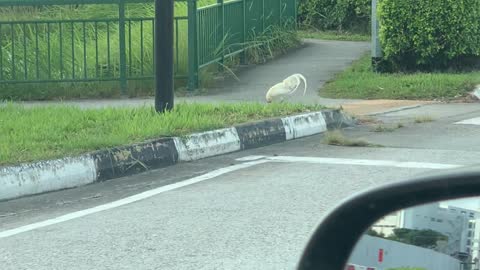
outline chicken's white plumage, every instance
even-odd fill
[[[280,97],[283,99],[286,95],[290,95],[297,91],[297,90],[303,80],[304,86],[304,95],[306,94],[307,86],[307,82],[305,77],[301,74],[297,73],[290,76],[285,79],[281,82],[277,84],[270,88],[266,95],[266,99],[268,103],[271,103],[275,98]]]

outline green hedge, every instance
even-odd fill
[[[366,32],[370,32],[371,4],[371,0],[301,0],[300,3],[298,12],[300,23],[304,25],[314,27],[323,30],[334,30],[345,31]]]
[[[476,59],[480,54],[480,1],[474,0],[381,0],[379,4],[380,39],[384,53],[384,58],[393,70],[405,70],[442,69],[450,67],[460,67],[466,63],[465,61],[474,59],[473,63],[477,63]]]

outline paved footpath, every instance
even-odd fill
[[[370,46],[368,42],[323,41],[319,40],[307,39],[304,46],[294,50],[285,55],[261,65],[249,67],[238,72],[239,82],[232,78],[219,83],[207,90],[208,94],[191,97],[177,97],[175,103],[186,102],[230,102],[253,101],[264,102],[266,91],[272,86],[293,73],[303,73],[308,81],[308,91],[304,97],[299,93],[291,98],[290,102],[299,102],[307,104],[322,104],[328,106],[342,106],[348,111],[354,113],[365,114],[388,110],[396,107],[415,106],[423,103],[419,101],[377,101],[373,102],[367,101],[340,99],[329,99],[320,97],[319,89],[337,73],[345,69],[355,60],[368,51]],[[111,106],[140,106],[153,104],[153,98],[136,98],[132,99],[77,100],[73,101],[64,101],[63,104],[71,104],[86,108],[97,108]],[[25,105],[32,106],[58,104],[57,101],[26,102]]]

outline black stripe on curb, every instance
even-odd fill
[[[245,124],[239,125],[235,127],[239,136],[242,150],[255,148],[269,145],[286,141],[286,136],[285,129],[283,123],[281,119],[272,119],[270,120],[265,120],[252,123]]]
[[[103,150],[92,154],[95,163],[97,174],[96,181],[102,181],[131,175],[154,169],[163,168],[175,164],[178,160],[178,153],[172,138],[166,138],[128,146]]]
[[[173,165],[179,161],[179,157],[174,138],[165,138],[143,142],[138,144],[130,145],[103,150],[79,157],[86,157],[88,166],[92,170],[86,170],[81,178],[88,179],[88,183],[103,181],[136,174],[149,170],[161,168]],[[286,131],[281,117],[272,119],[238,125],[235,128],[239,137],[239,148],[242,150],[256,148],[286,141]],[[323,110],[322,115],[329,129],[334,129],[354,125],[355,123],[354,119],[339,110]],[[69,177],[65,177],[65,179],[61,179],[62,183],[55,179],[49,185],[48,191],[54,191],[64,188],[64,183],[73,180]],[[51,167],[49,162],[41,162],[47,166],[40,166],[36,173],[45,173],[48,175],[54,175],[57,168]],[[39,194],[43,192],[32,191],[24,194],[29,195]],[[309,129],[300,123],[299,129]],[[90,173],[94,170],[96,171],[95,177]],[[54,160],[60,163],[66,159]],[[311,124],[318,125],[323,123],[313,123]],[[30,166],[28,163],[21,166]],[[297,128],[294,124],[291,128]],[[307,115],[306,122],[309,123]],[[43,183],[51,180],[47,179]]]

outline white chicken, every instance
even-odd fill
[[[304,86],[304,95],[306,94],[307,88],[307,81],[305,77],[301,74],[297,73],[290,76],[285,79],[281,82],[275,85],[269,89],[266,95],[266,99],[267,103],[271,103],[275,99],[279,97],[283,102],[285,96],[293,94],[297,90],[303,80]]]

